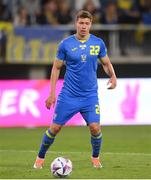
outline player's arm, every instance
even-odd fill
[[[56,84],[59,77],[60,72],[62,65],[63,67],[64,62],[61,60],[55,60],[53,64],[53,65],[50,78],[50,92],[49,96],[46,101],[46,105],[47,109],[51,109],[50,108],[52,104],[54,107],[56,100],[55,92],[56,90]]]
[[[116,87],[117,81],[116,75],[114,71],[114,69],[112,65],[108,56],[109,55],[105,55],[105,56],[100,58],[99,60],[101,61],[103,68],[105,72],[110,78],[107,84],[108,84],[108,89],[114,89]]]

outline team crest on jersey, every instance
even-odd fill
[[[86,62],[86,59],[87,55],[86,54],[82,54],[81,57],[82,62]]]
[[[78,46],[83,50],[86,48],[86,44],[83,44],[81,45]]]

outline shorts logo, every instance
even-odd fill
[[[95,105],[95,108],[96,114],[100,114],[100,109],[99,105]]]
[[[54,112],[53,119],[55,120],[57,116],[56,112],[55,114]]]

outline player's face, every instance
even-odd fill
[[[88,18],[79,18],[76,22],[76,26],[77,32],[79,35],[83,37],[83,36],[87,36],[89,33],[91,26],[92,23],[90,19]]]

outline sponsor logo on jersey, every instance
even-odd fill
[[[83,50],[86,48],[86,44],[83,44],[81,45],[78,46]]]
[[[71,49],[73,51],[75,51],[79,48],[76,47]]]

